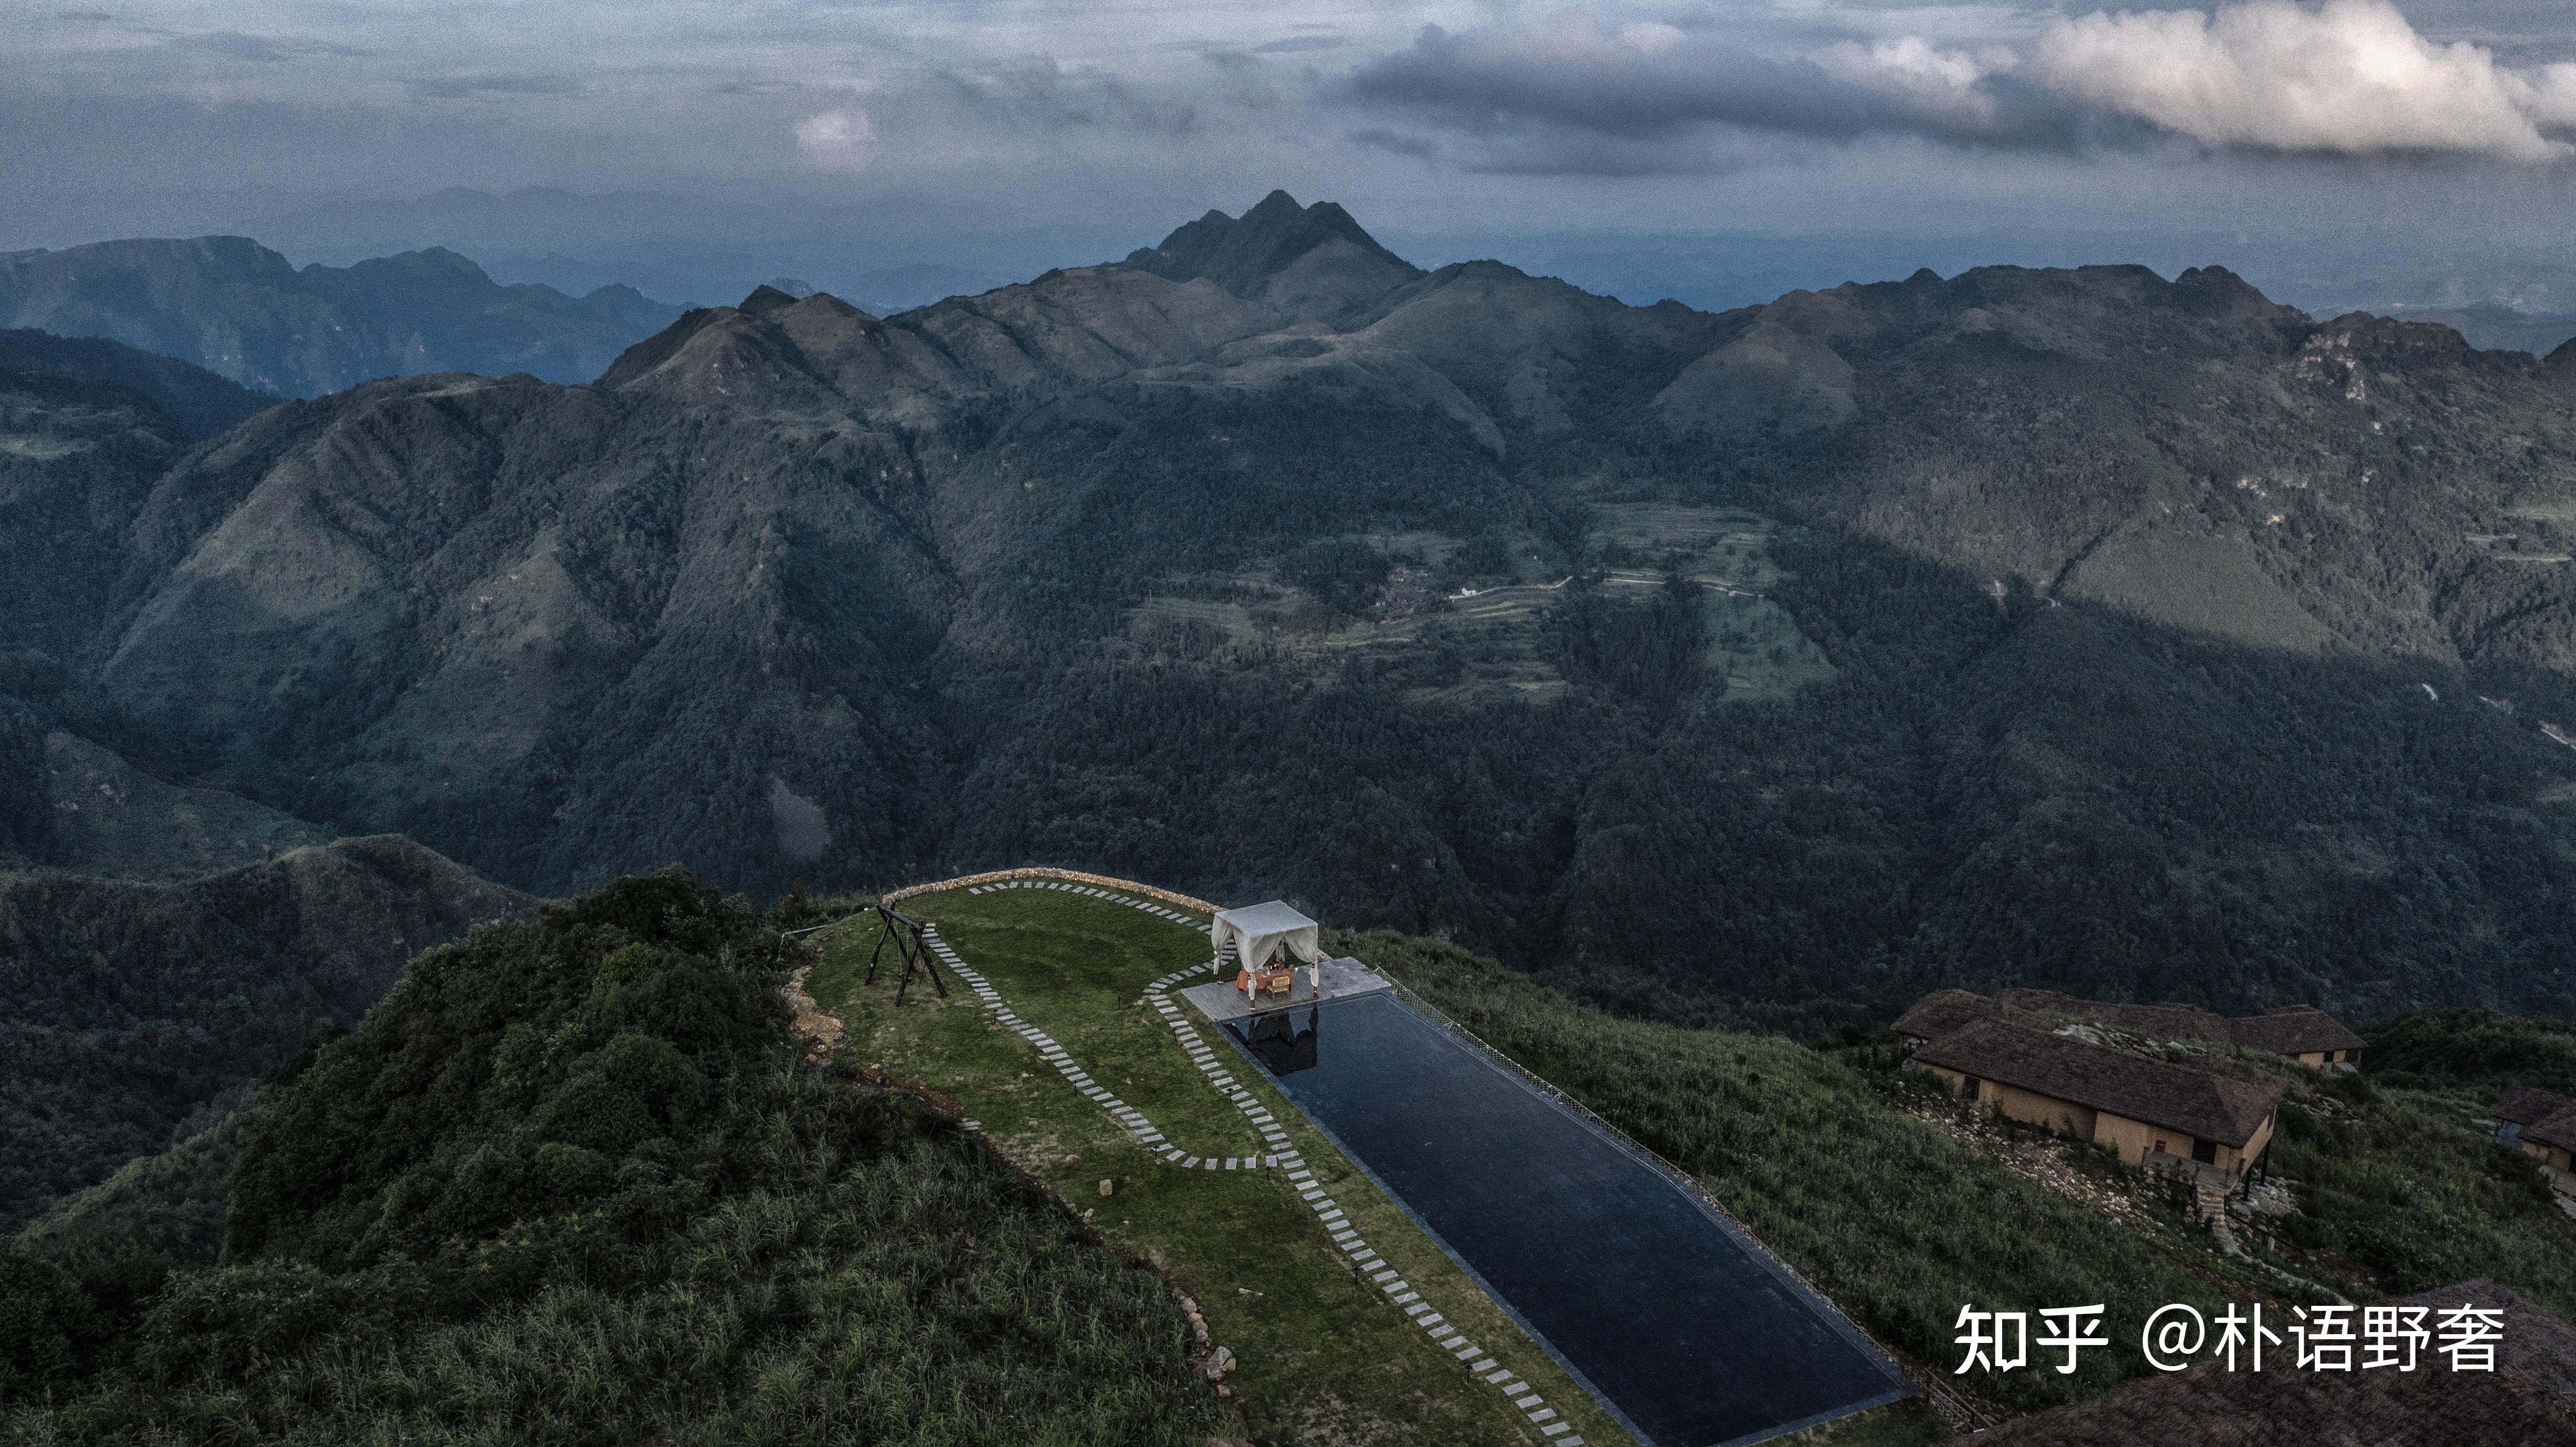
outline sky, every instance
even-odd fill
[[[236,229],[310,260],[439,241],[522,266],[645,268],[690,253],[872,275],[993,273],[1113,257],[1212,207],[1238,212],[1274,187],[1341,203],[1416,259],[1662,254],[1705,236],[1870,238],[1949,257],[2091,248],[2186,255],[2236,246],[2350,275],[2431,266],[2576,264],[2576,9],[2558,0],[2245,0],[2193,9],[1888,0],[1716,0],[1688,4],[1278,3],[676,3],[672,0],[257,0],[20,4],[0,59],[0,248]]]

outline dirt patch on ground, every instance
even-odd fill
[[[814,966],[807,964],[794,969],[782,992],[793,1012],[791,1029],[796,1038],[806,1043],[805,1058],[817,1064],[827,1063],[844,1038],[846,1028],[838,1018],[821,1010],[816,1000],[806,989],[806,982]]]
[[[2056,1139],[2007,1130],[1980,1116],[1963,1122],[1956,1113],[1935,1108],[1909,1107],[1909,1112],[1979,1153],[2073,1201],[2100,1212],[2148,1234],[2156,1234],[2157,1226],[2121,1182],[2088,1172],[2069,1158],[2070,1146]]]

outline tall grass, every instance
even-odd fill
[[[1160,1275],[1110,1249],[1051,1198],[917,1100],[803,1068],[787,1040],[756,916],[677,886],[639,890],[537,926],[490,931],[421,965],[354,1037],[328,1048],[255,1129],[237,1176],[226,1265],[172,1274],[143,1314],[8,1413],[5,1437],[30,1442],[915,1444],[919,1447],[1196,1444],[1234,1420],[1196,1376],[1191,1325]]]
[[[2302,1081],[2286,1105],[2272,1151],[2272,1170],[2294,1183],[2301,1212],[2280,1222],[2283,1246],[2316,1257],[2310,1269],[2339,1274],[2355,1293],[2408,1293],[2488,1275],[2564,1315],[2576,1315],[2576,1224],[2558,1210],[2535,1162],[2469,1124],[2472,1107],[2461,1098],[2380,1087],[2367,1076],[2342,1075]]]
[[[2088,1352],[2075,1375],[2039,1370],[1961,1379],[1953,1384],[2011,1410],[2030,1410],[2093,1396],[2143,1369],[2135,1345],[2146,1315],[2167,1302],[2193,1302],[2207,1312],[2230,1294],[2209,1277],[2215,1254],[2185,1246],[2176,1251],[1968,1150],[1890,1100],[1903,1086],[1782,1038],[1728,1034],[1619,1020],[1576,1004],[1451,946],[1389,934],[1340,937],[1330,948],[1354,953],[1387,972],[1506,1055],[1689,1173],[1757,1238],[1882,1343],[1944,1374],[1959,1360],[1955,1321],[1962,1305],[2019,1310],[2107,1303],[2113,1348]]]

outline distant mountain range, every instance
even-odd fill
[[[1328,920],[1454,935],[1633,1012],[1814,1031],[1881,1020],[1931,985],[2017,983],[2243,1010],[2305,999],[2359,1015],[2439,1002],[2576,1012],[2576,748],[2576,357],[2473,351],[2447,328],[2300,314],[2222,271],[1992,269],[1803,293],[1724,313],[1626,305],[1490,262],[1413,268],[1340,210],[1280,196],[1180,227],[1155,248],[889,317],[775,288],[682,316],[582,385],[454,375],[378,381],[268,411],[193,449],[119,385],[22,384],[7,432],[36,559],[20,567],[29,738],[69,737],[143,775],[342,832],[402,832],[509,886],[553,894],[675,859],[737,889],[863,884],[1031,859],[1100,868],[1224,898],[1291,897]]]
[[[465,370],[496,375],[523,372],[561,383],[593,378],[625,347],[668,324],[681,310],[621,285],[604,286],[575,299],[542,285],[499,286],[470,259],[439,247],[338,266],[292,267],[283,256],[246,238],[217,236],[183,240],[119,240],[52,250],[0,253],[0,326],[38,329],[66,336],[104,338],[194,363],[249,388],[289,396],[317,396],[375,378]]]

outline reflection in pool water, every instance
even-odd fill
[[[1314,1067],[1318,1062],[1319,1011],[1309,1007],[1302,1030],[1297,1026],[1293,1009],[1263,1013],[1246,1022],[1230,1023],[1226,1027],[1272,1076],[1282,1076]]]

